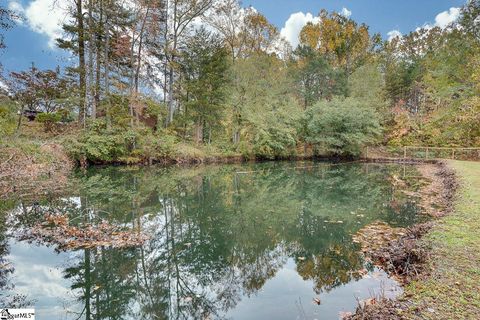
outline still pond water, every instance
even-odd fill
[[[352,235],[368,224],[381,221],[397,227],[409,226],[422,218],[414,198],[406,195],[417,175],[415,167],[386,164],[336,164],[305,162],[202,166],[194,168],[95,168],[72,178],[73,187],[60,197],[48,197],[37,202],[17,202],[4,218],[27,224],[29,217],[37,217],[48,211],[67,212],[72,222],[87,219],[94,221],[104,220],[129,228],[140,228],[151,237],[142,247],[127,249],[95,248],[56,253],[55,248],[16,240],[11,227],[3,227],[1,235],[3,254],[0,259],[3,266],[0,280],[2,304],[16,298],[36,307],[36,319],[338,319],[342,312],[354,310],[359,300],[383,293],[393,297],[401,290],[384,273],[365,262],[359,252],[359,245],[352,242]],[[320,304],[314,303],[313,299],[320,299]]]

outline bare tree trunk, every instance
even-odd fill
[[[89,90],[89,100],[91,104],[92,111],[91,112],[91,118],[96,120],[96,110],[97,108],[95,98],[94,74],[94,52],[95,44],[93,40],[95,34],[94,30],[93,13],[92,14],[93,8],[93,0],[89,0],[88,7],[88,18],[89,16],[88,25],[89,29],[88,46],[89,50],[88,51],[89,62],[88,60]]]
[[[100,0],[99,17],[99,21],[96,30],[96,67],[95,65],[96,71],[96,77],[95,92],[94,99],[95,113],[93,116],[94,120],[97,115],[96,115],[100,101],[101,85],[101,53],[102,49],[101,36],[101,29],[103,32],[103,10],[104,0]]]
[[[171,65],[169,69],[168,82],[168,106],[167,125],[173,122],[174,110],[175,106],[174,105],[174,95],[173,91],[174,73],[173,68]]]
[[[142,54],[144,35],[146,23],[148,17],[150,12],[150,6],[151,5],[147,4],[146,12],[145,12],[138,37],[139,40],[137,57],[136,66],[133,77],[133,97],[135,102],[137,102],[139,91],[139,81],[141,66],[142,58]],[[139,104],[135,103],[136,108],[134,111],[135,116],[137,125],[139,125],[140,120],[139,117],[141,110],[138,110]],[[133,67],[133,60],[132,65]]]
[[[203,141],[203,122],[200,118],[200,120],[198,120],[195,126],[195,143],[197,144],[201,144]]]
[[[75,4],[76,4],[76,13],[78,32],[78,46],[79,68],[79,81],[80,91],[79,114],[79,123],[85,126],[86,108],[86,79],[85,46],[85,37],[84,22],[82,0],[77,0]]]
[[[175,104],[174,101],[174,71],[173,66],[175,61],[176,55],[175,51],[177,46],[178,37],[177,32],[177,13],[178,5],[177,1],[174,1],[173,16],[173,29],[172,27],[173,32],[172,37],[173,35],[173,44],[172,48],[168,48],[168,41],[165,43],[167,44],[166,51],[171,50],[169,62],[168,88],[168,113],[166,121],[166,126],[173,122]],[[168,35],[168,28],[166,31]]]
[[[16,132],[14,133],[18,134],[20,132],[20,128],[22,123],[23,114],[24,110],[25,107],[23,103],[22,102],[20,112],[17,125]]]
[[[136,69],[134,82],[135,84],[135,92],[138,93],[139,89],[139,76],[141,68],[141,59],[142,51],[143,47],[144,33],[146,22],[147,19],[150,11],[150,7],[147,7],[147,10],[143,20],[140,32],[139,46],[138,53]]]
[[[133,129],[134,123],[134,106],[136,103],[136,97],[134,93],[134,71],[133,67],[134,61],[135,40],[135,30],[133,30],[130,51],[130,64],[131,68],[130,73],[130,77],[129,94],[130,98],[128,103],[130,116],[130,125]]]
[[[106,11],[105,16],[106,14],[106,19],[104,25],[105,38],[104,59],[104,72],[105,92],[105,96],[108,101],[107,100],[106,107],[106,115],[107,125],[108,129],[111,125],[110,112],[110,105],[111,101],[109,96],[110,94],[109,71],[110,73],[109,66],[109,30],[108,25],[109,15]],[[107,5],[104,9],[106,10],[108,7],[108,3]]]

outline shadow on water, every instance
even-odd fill
[[[147,233],[151,238],[141,247],[126,249],[101,247],[58,253],[53,248],[7,239],[13,228],[0,230],[1,262],[13,268],[0,271],[0,284],[6,288],[10,278],[16,285],[10,292],[28,295],[36,300],[37,316],[51,319],[227,319],[312,319],[321,314],[323,318],[338,318],[339,311],[354,310],[357,301],[381,290],[397,289],[393,280],[363,260],[358,246],[352,242],[352,235],[364,226],[379,220],[400,227],[411,225],[422,218],[413,198],[403,192],[415,187],[408,177],[416,175],[416,168],[390,164],[344,164],[338,165],[288,162],[177,168],[95,168],[72,177],[74,187],[64,196],[34,203],[16,202],[4,217],[16,230],[31,226],[47,212],[67,212],[72,223],[107,221],[111,223]],[[320,306],[311,302],[315,297],[321,300]]]

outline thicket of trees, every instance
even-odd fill
[[[0,125],[2,134],[12,133],[18,110],[30,109],[56,115],[42,115],[46,130],[54,130],[54,122],[75,119],[82,132],[64,140],[75,157],[96,161],[153,161],[170,156],[180,144],[207,146],[222,154],[240,153],[245,156],[274,159],[302,153],[324,155],[357,155],[365,145],[380,143],[395,145],[409,144],[467,146],[480,145],[480,21],[480,0],[471,0],[463,7],[460,20],[445,28],[424,28],[390,41],[382,41],[379,34],[371,34],[368,27],[338,13],[321,10],[318,23],[309,23],[301,30],[299,48],[291,48],[265,16],[251,8],[245,8],[236,0],[134,0],[127,6],[120,0],[71,0],[68,24],[64,25],[64,37],[58,40],[58,46],[70,52],[76,61],[63,70],[39,70],[33,65],[29,70],[12,72],[8,78],[10,102],[2,104]],[[0,28],[11,26],[11,11],[0,9]]]

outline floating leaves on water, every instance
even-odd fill
[[[405,229],[401,228],[393,228],[386,223],[381,221],[377,221],[364,227],[357,232],[352,238],[353,242],[356,243],[361,244],[362,248],[362,251],[366,252],[371,250],[380,248],[384,246],[389,242],[393,240],[397,239],[405,234]]]
[[[375,305],[377,302],[375,298],[370,298],[362,301],[360,301],[360,305],[364,307],[372,305]]]
[[[344,319],[349,317],[353,315],[353,313],[352,312],[344,311],[340,311],[339,313],[339,317],[340,319]]]
[[[120,248],[139,246],[143,244],[149,237],[140,232],[132,230],[124,230],[105,221],[100,222],[99,224],[85,223],[79,226],[74,226],[70,225],[68,216],[63,214],[47,214],[43,223],[37,223],[23,234],[19,236],[20,240],[36,241],[42,243],[57,245],[59,250],[77,249],[84,248],[91,248],[103,246],[109,247]]]
[[[368,270],[364,268],[365,269],[358,270],[358,274],[361,276],[366,276],[368,274]]]

